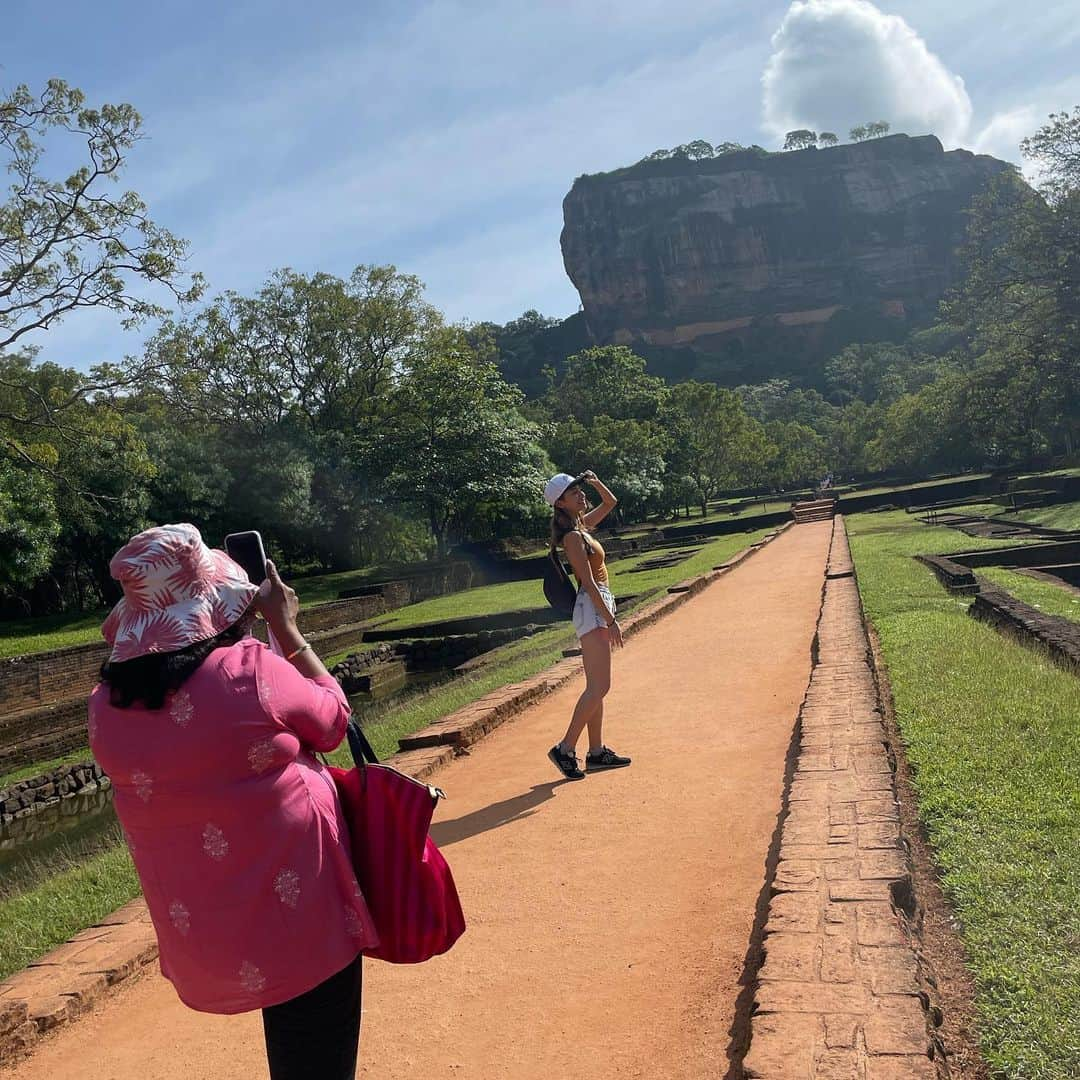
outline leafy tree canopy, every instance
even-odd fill
[[[0,204],[0,350],[8,348],[31,331],[45,329],[69,313],[82,308],[101,307],[121,312],[127,326],[166,311],[144,296],[137,284],[161,285],[174,300],[185,302],[197,298],[203,286],[198,275],[185,275],[186,245],[150,219],[144,202],[132,191],[118,193],[113,189],[132,150],[141,137],[141,118],[130,105],[104,105],[97,109],[86,107],[83,93],[54,78],[38,96],[22,85],[0,100],[0,159],[12,179],[6,202]],[[64,179],[51,179],[42,173],[44,161],[69,154],[71,143],[84,147],[85,162]]]
[[[626,346],[612,345],[589,348],[568,358],[563,378],[553,387],[548,396],[548,406],[554,419],[572,417],[585,424],[590,423],[601,414],[614,419],[651,419],[657,415],[666,393],[666,385],[663,380],[647,373],[645,360]]]

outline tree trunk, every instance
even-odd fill
[[[442,559],[446,557],[446,533],[447,527],[445,522],[440,522],[438,514],[434,508],[429,507],[429,527],[433,538],[436,544],[437,558]]]

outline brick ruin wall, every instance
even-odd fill
[[[44,705],[87,692],[95,685],[100,667],[109,650],[102,642],[77,647],[0,660],[0,716]]]

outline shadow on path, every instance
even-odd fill
[[[444,847],[468,838],[526,818],[536,812],[536,808],[554,797],[555,789],[571,781],[558,780],[532,786],[529,791],[479,809],[456,819],[434,822],[430,830],[431,837],[439,847]]]

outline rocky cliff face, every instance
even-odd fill
[[[967,207],[993,176],[1010,167],[1004,161],[959,150],[946,153],[937,138],[899,135],[847,146],[768,155],[747,151],[698,162],[668,160],[577,179],[564,201],[563,255],[567,272],[580,293],[590,331],[596,340],[715,351],[726,341],[768,327],[795,340],[809,340],[827,324],[856,310],[903,323],[928,315],[955,278]]]

